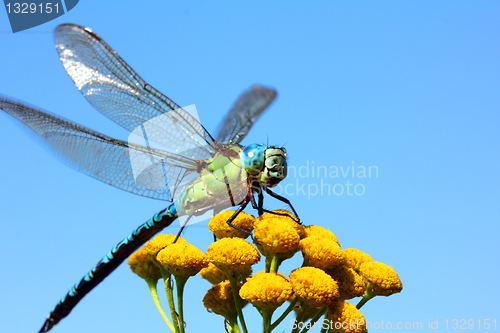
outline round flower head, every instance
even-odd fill
[[[205,279],[214,285],[224,281],[228,279],[226,274],[212,263],[209,263],[209,267],[203,268],[200,272],[201,277]],[[242,275],[246,278],[252,274],[252,269],[253,268],[250,267],[240,274],[240,276]]]
[[[218,284],[228,279],[225,273],[218,268],[212,263],[209,263],[209,265],[201,270],[200,273],[201,277],[208,281],[214,285]]]
[[[365,282],[367,294],[373,296],[388,296],[401,291],[403,287],[400,278],[392,267],[380,262],[366,262],[360,265],[359,272]]]
[[[331,322],[329,325],[335,327],[329,332],[363,333],[367,333],[368,331],[366,327],[366,321],[363,315],[355,306],[348,302],[343,301],[339,301],[332,304],[328,307],[330,314],[329,318]]]
[[[175,276],[187,277],[196,275],[201,269],[208,266],[208,260],[203,252],[191,244],[174,243],[161,250],[157,256],[157,259],[164,269],[168,271]]]
[[[256,263],[260,260],[260,255],[256,248],[246,241],[240,238],[232,237],[234,238],[223,238],[211,244],[207,250],[206,254],[210,262],[211,262],[225,273],[233,276],[237,276],[241,273],[248,271],[249,267]]]
[[[226,318],[234,317],[237,313],[236,307],[235,305],[230,282],[226,280],[218,284],[212,286],[207,292],[203,299],[203,303],[209,312],[213,312]],[[238,288],[241,288],[241,283],[238,283]]]
[[[340,299],[344,300],[351,299],[355,297],[363,296],[365,290],[365,286],[362,278],[351,268],[347,267],[343,265],[335,267],[327,272],[337,283],[339,288]]]
[[[344,256],[342,251],[337,243],[331,239],[314,236],[307,237],[300,241],[299,247],[302,252],[305,262],[310,266],[316,267],[324,270],[328,270],[344,263]]]
[[[151,255],[155,256],[157,252],[169,245],[173,243],[176,237],[175,235],[159,234],[151,240],[145,244],[143,248]],[[181,237],[179,237],[176,243],[182,243],[186,244],[188,242],[185,240]]]
[[[359,272],[359,268],[362,263],[367,262],[374,262],[373,258],[369,255],[357,249],[352,248],[348,248],[341,251],[343,251],[346,262],[346,266],[350,267]]]
[[[305,227],[305,231],[306,237],[310,237],[314,236],[323,238],[327,238],[332,240],[338,244],[340,247],[340,244],[337,238],[334,233],[329,230],[328,230],[321,226],[315,225],[312,225]]]
[[[291,285],[287,278],[279,274],[273,273],[259,272],[248,279],[246,283],[242,286],[239,292],[241,298],[249,302],[256,307],[264,309],[273,310],[277,308],[292,297],[293,294]]]
[[[160,270],[150,259],[150,257],[147,251],[143,249],[140,249],[130,256],[128,263],[132,271],[140,277],[144,279],[152,278],[157,280],[161,278],[161,274]]]
[[[290,279],[294,293],[305,305],[312,307],[323,307],[336,301],[339,297],[338,287],[336,281],[322,270],[314,267],[302,267],[291,272]]]
[[[306,237],[306,234],[304,226],[296,221],[291,217],[295,216],[290,212],[288,210],[282,209],[278,209],[271,212],[269,212],[265,213],[256,219],[258,221],[269,218],[277,218],[286,221],[296,230],[299,235],[301,239]],[[274,214],[272,213],[286,214],[288,216]]]
[[[283,218],[278,218],[270,217],[265,219],[256,220],[254,228],[254,236],[257,246],[266,257],[270,256],[271,254],[282,253],[287,253],[291,251],[294,253],[298,250],[298,246],[300,241],[300,237],[295,228],[292,227],[290,223]]]
[[[208,225],[210,229],[218,239],[229,237],[237,237],[245,239],[249,236],[249,234],[236,229],[227,224],[227,222],[234,213],[234,211],[228,210],[220,213],[212,217]],[[249,232],[253,230],[253,225],[255,221],[254,217],[244,212],[240,212],[234,221],[232,221],[232,224],[239,228],[249,231]]]

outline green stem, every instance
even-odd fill
[[[185,325],[183,313],[183,294],[185,285],[187,281],[186,277],[175,276],[177,293],[177,303],[179,315],[179,319],[180,331],[182,333],[184,333],[185,329]]]
[[[230,282],[234,301],[239,319],[242,327],[242,331],[245,333],[248,333],[245,321],[243,315],[240,299],[239,292],[238,294],[237,277],[227,275]]]
[[[263,323],[263,328],[264,326],[263,332],[266,333],[270,333],[271,331],[271,320],[274,310],[263,309],[262,311]]]
[[[327,310],[327,307],[322,307],[311,320],[308,325],[307,325],[299,332],[301,333],[305,333],[312,327],[313,327],[316,322],[324,315]]]
[[[180,333],[177,314],[175,310],[175,306],[173,294],[173,286],[171,277],[171,273],[162,268],[160,268],[161,273],[164,280],[166,293],[172,319],[175,330],[175,333]]]
[[[270,273],[277,273],[279,264],[278,255],[276,254],[274,254],[271,261],[270,266]]]
[[[230,333],[240,333],[240,332],[237,321],[237,315],[236,315],[226,318],[226,322],[227,321],[229,325],[229,329]]]
[[[367,292],[366,291],[363,297],[357,305],[356,307],[358,310],[367,302],[374,297],[376,296],[371,294]]]
[[[158,279],[152,278],[148,278],[146,279],[145,279],[148,285],[156,306],[162,317],[167,324],[174,333],[175,333],[175,329],[174,327],[164,312],[161,306],[158,295],[156,286],[157,286]]]
[[[295,298],[290,304],[288,307],[283,313],[270,327],[271,331],[275,329],[288,315],[291,312],[298,301],[298,299],[296,296]]]

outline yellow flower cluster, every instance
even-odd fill
[[[213,217],[208,225],[218,240],[210,245],[205,254],[181,238],[174,243],[175,235],[159,235],[130,257],[129,262],[131,269],[142,278],[157,279],[161,276],[159,267],[177,277],[185,278],[198,274],[214,285],[206,292],[203,302],[208,311],[226,317],[232,332],[239,322],[246,331],[241,309],[248,302],[257,308],[264,319],[265,332],[269,332],[278,325],[271,324],[272,313],[286,302],[291,302],[284,314],[295,310],[298,322],[305,322],[310,319],[317,320],[324,314],[330,320],[331,332],[367,332],[365,318],[358,309],[375,296],[387,296],[402,291],[402,283],[393,268],[377,261],[367,254],[354,248],[341,249],[340,242],[332,231],[316,225],[304,226],[296,222],[291,213],[285,209],[264,214],[256,219],[251,215],[240,213],[233,223],[237,227],[246,230],[253,230],[254,245],[245,240],[248,235],[227,225],[227,220],[235,213],[231,211],[221,213]],[[278,272],[281,262],[294,256],[299,250],[303,256],[303,266],[290,272],[289,278]],[[266,260],[266,270],[252,275],[252,266],[260,261],[262,254]],[[363,296],[357,307],[345,301]],[[345,325],[354,321],[356,325]]]

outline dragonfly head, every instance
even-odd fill
[[[242,165],[248,174],[255,176],[265,187],[274,187],[285,178],[287,174],[286,151],[284,148],[279,148],[272,146],[267,146],[260,144],[252,144],[245,147],[241,153],[241,157]]]

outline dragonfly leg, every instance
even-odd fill
[[[300,224],[301,224],[300,220],[297,218],[289,214],[272,211],[262,208],[260,199],[258,204],[256,203],[254,198],[252,196],[251,200],[252,206],[255,209],[261,209],[263,212],[275,215],[282,216],[290,217],[291,218],[296,222]]]
[[[176,243],[182,232],[186,226],[190,219],[191,219],[195,212],[193,212],[188,216],[186,220],[183,224],[172,244]],[[168,245],[164,247],[163,247],[160,249],[155,253],[155,258],[159,253],[159,252],[166,248]]]
[[[228,225],[235,229],[246,233],[250,235],[252,233],[251,232],[238,227],[232,224],[231,222],[233,222],[236,217],[241,213],[251,200],[254,203],[253,196],[249,194],[240,205],[236,211],[233,214],[226,222]]]
[[[259,216],[260,216],[264,213],[263,207],[263,203],[264,199],[262,186],[260,182],[256,179],[252,178],[249,183],[251,190],[252,207],[258,211]],[[253,194],[254,194],[257,193],[258,197],[258,205],[255,204]]]
[[[264,190],[272,197],[281,201],[285,203],[290,207],[292,211],[296,218],[292,217],[297,223],[301,224],[300,219],[298,215],[290,201],[286,198],[279,195],[270,190],[269,188],[265,187],[264,186]],[[274,212],[270,212],[276,215],[289,215],[287,214],[283,214]]]
[[[189,221],[196,212],[197,211],[190,213],[186,220],[183,224],[176,237],[173,243],[175,243],[178,239]]]
[[[263,213],[263,204],[264,198],[262,190],[261,189],[258,193],[258,206],[257,208],[259,216],[261,216]]]

